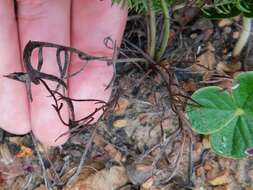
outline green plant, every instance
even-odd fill
[[[211,18],[214,19],[230,18],[236,16],[241,15],[245,17],[253,17],[253,4],[252,0],[212,0],[214,1],[210,4],[203,3],[203,0],[199,1],[198,0],[198,4],[202,4],[201,7],[201,9],[205,17]]]
[[[245,72],[235,77],[234,86],[229,90],[224,90],[216,86],[202,88],[196,91],[192,96],[193,101],[188,104],[186,108],[186,113],[192,125],[192,129],[198,133],[208,135],[210,135],[210,141],[213,151],[222,156],[234,158],[243,158],[248,155],[244,151],[253,147],[253,90],[252,86],[253,82],[253,72]]]
[[[147,47],[148,51],[149,56],[154,59],[157,61],[160,61],[167,47],[169,38],[170,30],[170,24],[169,7],[171,4],[173,0],[112,0],[113,3],[121,4],[123,6],[128,6],[129,9],[132,9],[138,12],[143,12],[147,14],[147,18],[148,22],[147,28],[148,34],[147,33],[148,41]],[[158,10],[162,12],[164,17],[163,20],[163,29],[161,35],[161,44],[157,45],[157,39],[156,41],[157,36],[156,23],[156,12],[158,12]]]
[[[246,44],[250,35],[252,16],[253,18],[253,1],[251,0],[215,0],[210,4],[203,3],[203,0],[199,0],[198,3],[201,7],[202,12],[204,16],[208,18],[215,19],[229,18],[241,15],[242,17],[243,15],[243,25],[242,32],[239,39],[236,44],[232,53],[233,59],[234,57],[236,61],[239,56],[243,48]]]
[[[129,9],[132,9],[138,12],[147,12],[149,9],[149,0],[112,0],[113,4],[114,3],[120,4],[124,6],[128,6]],[[160,10],[161,11],[163,6],[161,1],[159,0],[151,0],[152,4],[152,9],[158,11]],[[172,1],[170,0],[166,0],[164,1],[168,4]]]

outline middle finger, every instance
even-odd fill
[[[45,41],[65,45],[69,45],[70,39],[69,40],[70,32],[70,12],[71,0],[18,0],[18,16],[21,50],[23,51],[24,47],[29,40]],[[32,85],[32,91],[34,99],[30,105],[31,111],[31,122],[34,135],[43,143],[50,145],[58,145],[63,143],[68,139],[68,135],[63,136],[56,141],[55,140],[62,134],[68,131],[68,127],[62,124],[59,119],[55,110],[51,105],[54,103],[52,97],[48,97],[49,93],[45,89],[43,85]],[[57,75],[58,71],[58,67],[56,63],[56,52],[51,49],[43,49],[43,54],[44,62],[42,71],[50,74]],[[68,113],[65,105],[61,111],[65,121],[68,121]],[[35,53],[32,57],[32,62],[38,62],[38,55]],[[55,86],[49,84],[54,91]]]

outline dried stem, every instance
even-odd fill
[[[233,53],[232,52],[233,57],[237,58],[240,54],[242,50],[248,41],[249,35],[250,37],[251,26],[252,18],[243,17],[243,30],[234,48]]]

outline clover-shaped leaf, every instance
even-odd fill
[[[226,157],[237,158],[242,158],[248,155],[244,152],[253,147],[253,72],[245,72],[236,76],[234,85],[230,91],[226,91],[216,86],[201,88],[192,95],[192,99],[198,103],[190,103],[187,105],[186,112],[192,125],[193,130],[201,134],[205,134],[210,135],[210,141],[213,151]]]

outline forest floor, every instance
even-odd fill
[[[73,135],[67,143],[61,147],[32,146],[31,135],[21,136],[15,136],[1,132],[4,136],[0,148],[0,189],[14,190],[21,189],[31,189],[42,190],[47,189],[86,190],[136,190],[188,190],[253,190],[253,160],[249,159],[241,160],[233,160],[216,155],[210,148],[208,136],[198,135],[192,131],[185,116],[184,110],[189,96],[199,88],[208,85],[216,85],[225,88],[229,85],[234,74],[253,68],[253,58],[252,37],[240,59],[243,64],[232,67],[228,65],[233,47],[240,34],[241,28],[241,19],[237,18],[214,21],[201,17],[199,11],[194,8],[187,8],[178,11],[172,15],[169,45],[161,63],[154,63],[145,52],[147,38],[145,15],[130,13],[122,45],[119,51],[119,60],[125,60],[116,64],[116,75],[114,85],[114,96],[118,97],[117,103],[109,108],[105,114],[103,119],[94,126],[83,128]],[[162,25],[162,15],[157,17],[158,25]],[[78,168],[79,173],[78,177],[73,177]],[[80,161],[85,163],[80,165]]]

